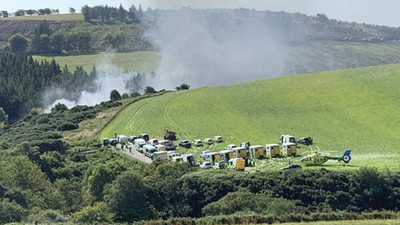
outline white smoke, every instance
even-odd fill
[[[79,99],[74,101],[74,105],[94,105],[109,100],[110,92],[115,89],[121,94],[136,91],[142,91],[145,86],[153,86],[156,90],[163,89],[173,89],[183,83],[187,83],[192,87],[212,86],[273,77],[282,75],[285,65],[285,58],[280,41],[274,36],[272,31],[265,25],[264,12],[240,9],[234,10],[198,10],[185,9],[176,11],[159,11],[157,17],[157,24],[147,31],[145,37],[161,53],[162,57],[154,76],[147,75],[134,89],[126,85],[137,75],[133,73],[123,73],[111,64],[112,53],[106,55],[96,66],[100,72],[95,81],[97,88],[95,92],[84,91],[78,95]],[[61,96],[56,100],[69,99],[67,92],[56,89],[45,92],[47,96]],[[53,106],[54,102],[44,101],[49,105]]]
[[[209,10],[208,11],[184,9],[177,11],[163,11],[159,13],[157,26],[148,32],[147,36],[150,42],[159,49],[163,57],[156,72],[157,76],[158,88],[172,88],[182,83],[188,83],[193,87],[218,85],[265,78],[281,75],[284,68],[284,55],[280,50],[280,42],[273,37],[272,33],[267,27],[262,19],[263,13],[244,9],[243,13],[262,14],[254,17],[236,17],[240,10],[231,15],[226,15],[227,11]]]
[[[97,76],[93,83],[87,86],[95,86],[96,88],[95,92],[85,90],[78,94],[74,93],[69,93],[65,90],[60,88],[52,88],[44,92],[42,96],[42,101],[46,112],[50,112],[51,108],[53,108],[56,104],[60,103],[65,104],[69,109],[77,105],[83,105],[92,106],[97,104],[101,102],[110,100],[110,94],[112,90],[117,90],[121,95],[124,93],[129,93],[136,91],[133,86],[129,86],[134,78],[138,74],[131,72],[133,73],[123,73],[120,69],[116,67],[111,64],[111,60],[113,56],[113,53],[109,53],[104,56],[97,64],[97,68],[100,68],[97,71]],[[67,98],[73,95],[79,96],[80,97],[76,100],[69,99]]]

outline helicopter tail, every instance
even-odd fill
[[[350,154],[351,152],[351,150],[347,149],[344,153],[342,157],[342,159],[346,164],[350,162],[351,158]]]

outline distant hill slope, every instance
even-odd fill
[[[7,44],[10,37],[15,34],[21,34],[28,38],[32,38],[34,34],[35,29],[42,23],[42,20],[25,20],[5,19],[0,19],[0,46],[3,46]],[[58,30],[62,28],[67,29],[71,29],[77,25],[77,21],[48,21],[52,30]]]
[[[106,47],[103,40],[105,34],[110,33],[114,34],[123,33],[126,37],[126,45],[124,48],[128,51],[147,50],[151,48],[147,42],[142,38],[145,27],[140,24],[118,24],[108,25],[84,22],[82,14],[78,13],[76,14],[63,14],[51,15],[23,16],[4,18],[0,18],[0,46],[6,46],[10,37],[15,34],[21,34],[30,39],[34,37],[35,29],[45,20],[49,22],[52,33],[62,32],[65,34],[69,32],[87,32],[91,34],[91,52],[96,51],[104,51]]]
[[[353,149],[353,159],[349,168],[358,168],[364,166],[375,166],[381,169],[387,168],[400,170],[399,158],[400,132],[398,128],[399,119],[398,115],[400,91],[398,87],[400,83],[400,65],[381,66],[296,76],[251,82],[234,85],[199,89],[169,93],[160,97],[143,100],[128,107],[102,132],[101,137],[111,137],[115,134],[135,135],[145,132],[153,136],[162,137],[165,127],[176,131],[181,139],[193,140],[198,137],[202,139],[216,135],[221,135],[226,139],[223,144],[210,146],[212,150],[220,150],[230,143],[238,144],[244,141],[250,141],[254,144],[276,143],[281,134],[291,134],[297,136],[312,136],[315,141],[314,149],[328,150],[333,155],[341,155],[344,149]],[[334,162],[327,167],[339,169],[345,168]],[[303,146],[299,153],[303,155],[311,150]],[[197,152],[208,148],[190,150]],[[279,166],[288,162],[284,161]]]

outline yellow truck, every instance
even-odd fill
[[[271,158],[278,157],[280,156],[280,148],[278,144],[267,144],[265,150],[266,148],[266,152],[267,156]]]
[[[237,148],[233,148],[232,151],[233,151],[236,158],[241,158],[245,159],[248,158],[248,152],[246,148],[244,147],[235,147]]]
[[[240,158],[233,158],[228,161],[228,163],[227,167],[231,169],[233,169],[237,171],[244,171],[245,169],[245,163],[244,159]]]
[[[283,153],[287,156],[296,156],[297,152],[297,145],[294,143],[283,143],[282,146]]]
[[[254,159],[258,159],[265,158],[265,149],[260,145],[251,145],[253,146],[249,146],[250,158]]]
[[[227,162],[231,159],[234,158],[234,154],[232,150],[224,150],[219,152],[221,157],[221,160]]]

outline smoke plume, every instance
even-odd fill
[[[170,88],[182,83],[189,83],[192,87],[211,86],[265,78],[281,75],[284,68],[284,56],[280,50],[280,42],[272,35],[272,31],[265,24],[262,12],[240,9],[227,11],[215,10],[198,10],[185,9],[177,11],[160,11],[157,18],[158,24],[147,33],[147,37],[152,44],[158,48],[163,57],[157,70],[157,83],[164,88]],[[258,16],[246,16],[247,13],[262,14]]]
[[[129,73],[124,73],[118,68],[111,64],[112,53],[105,55],[97,65],[98,71],[93,83],[87,85],[81,93],[68,93],[65,89],[59,88],[51,88],[44,92],[42,96],[42,103],[46,112],[49,112],[56,104],[60,103],[66,105],[69,109],[77,105],[85,105],[92,106],[104,101],[110,100],[110,94],[112,90],[117,90],[121,95],[125,93],[129,94],[138,90],[142,86],[141,83],[143,79],[137,79],[142,77],[133,72]]]

